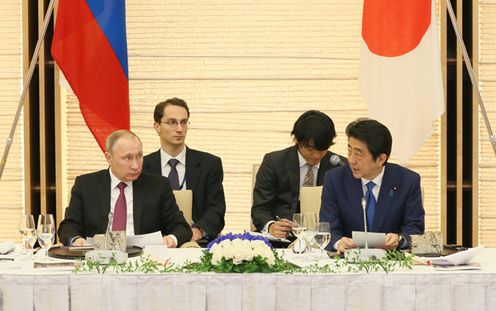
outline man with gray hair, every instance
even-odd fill
[[[117,130],[107,137],[105,157],[109,165],[108,169],[83,175],[77,177],[71,192],[70,202],[65,212],[65,219],[61,222],[58,232],[60,240],[65,245],[81,246],[86,244],[86,238],[98,234],[105,233],[108,223],[108,216],[111,211],[114,216],[111,230],[125,231],[127,235],[143,234],[161,231],[165,245],[169,247],[176,247],[191,239],[192,231],[178,208],[169,183],[167,179],[161,176],[142,173],[143,157],[142,144],[138,136],[129,130]]]

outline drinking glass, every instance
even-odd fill
[[[302,241],[304,232],[308,229],[304,226],[304,222],[303,215],[299,213],[295,213],[293,216],[292,226],[292,230],[296,237],[297,237],[298,249],[298,253],[301,254],[302,252]]]
[[[32,255],[34,245],[36,241],[36,229],[34,220],[33,215],[28,215],[22,214],[21,217],[19,227],[19,231],[22,235],[23,247],[24,249],[26,247],[26,243],[28,244],[30,248],[29,249],[25,249],[28,256],[31,257]]]
[[[324,252],[325,247],[329,244],[331,238],[330,227],[329,223],[327,222],[319,222],[316,234],[314,238],[315,243],[318,245],[321,251],[321,259],[325,259]]]
[[[312,243],[315,235],[317,231],[318,223],[318,218],[317,213],[313,212],[302,213],[303,217],[303,225],[307,228],[303,235],[303,237],[305,240],[308,246],[308,252],[311,253],[312,247]]]
[[[37,231],[38,241],[40,245],[44,250],[44,258],[48,258],[48,252],[49,248],[53,245],[55,236],[55,225],[53,215],[49,214],[40,214],[38,220],[38,224]]]

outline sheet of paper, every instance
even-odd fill
[[[290,242],[288,239],[284,238],[278,238],[271,235],[270,233],[266,232],[260,233],[262,232],[253,232],[253,231],[249,233],[253,235],[255,235],[262,236],[268,239],[269,239],[269,241],[283,242],[290,243]]]
[[[470,262],[482,251],[483,247],[479,246],[474,248],[469,249],[446,256],[442,257],[435,257],[429,259],[433,265],[447,266],[452,265],[462,265],[467,264]]]
[[[355,243],[357,247],[361,248],[365,247],[365,242],[367,241],[369,249],[370,248],[376,248],[381,244],[385,243],[385,233],[370,232],[354,231],[352,233],[352,238]]]
[[[162,235],[160,231],[157,231],[152,233],[139,235],[129,236],[126,237],[127,245],[128,247],[133,246],[137,246],[142,248],[147,245],[164,245]]]

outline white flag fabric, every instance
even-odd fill
[[[441,67],[435,9],[435,3],[431,0],[364,0],[362,27],[362,41],[360,65],[360,90],[364,101],[368,108],[370,117],[379,121],[389,128],[393,137],[393,152],[402,164],[408,161],[417,151],[432,133],[434,121],[444,113],[445,109]]]

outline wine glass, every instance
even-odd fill
[[[311,253],[312,248],[311,246],[315,235],[316,235],[318,224],[318,217],[316,213],[314,212],[307,212],[302,214],[303,216],[303,225],[307,228],[303,235],[303,237],[305,240],[308,246],[308,252]]]
[[[55,236],[55,225],[53,215],[49,214],[40,214],[38,220],[38,224],[37,231],[38,241],[40,245],[44,250],[44,258],[48,258],[48,249],[53,245]]]
[[[321,259],[325,259],[324,252],[325,247],[329,244],[331,238],[330,227],[329,223],[327,222],[319,222],[316,234],[314,238],[315,243],[318,245],[321,251]]]
[[[308,229],[304,226],[304,222],[303,215],[300,213],[295,213],[294,215],[293,213],[292,230],[293,232],[297,238],[298,248],[297,252],[300,254],[302,253],[302,241],[304,232]]]
[[[31,257],[32,255],[34,245],[36,241],[36,229],[33,215],[28,215],[22,214],[21,217],[19,227],[19,232],[22,234],[23,248],[26,248],[26,243],[28,244],[30,248],[24,250],[26,251],[28,256]]]

